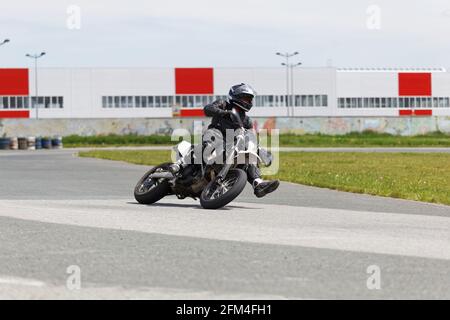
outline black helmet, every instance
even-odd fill
[[[247,112],[252,108],[253,104],[253,98],[255,97],[256,93],[254,89],[250,86],[246,84],[242,83],[237,85],[232,86],[229,92],[229,101],[242,109]]]

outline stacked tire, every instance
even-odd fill
[[[10,138],[9,138],[3,137],[5,138],[0,138],[0,150],[8,150],[11,142],[10,143]]]
[[[62,149],[63,147],[62,136],[52,137],[37,137],[29,136],[27,137],[0,137],[0,150],[29,150],[52,149]]]

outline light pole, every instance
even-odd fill
[[[289,96],[289,103],[291,111],[291,116],[295,115],[294,114],[295,97],[294,92],[294,76],[293,69],[298,66],[302,64],[299,62],[300,63],[290,64],[282,63],[282,65],[287,67],[288,70],[290,70],[291,90],[288,94]]]
[[[292,58],[290,57],[300,54],[297,51],[293,53],[283,53],[277,52],[276,55],[280,56],[286,59],[286,63],[282,63],[282,65],[286,66],[286,93],[285,104],[287,109],[288,117],[289,115],[289,100],[288,102],[289,96],[289,66],[290,66],[289,62],[289,58]]]
[[[0,42],[0,46],[5,44],[11,41],[9,39],[5,39],[1,44]]]
[[[294,68],[301,65],[301,64],[299,61],[298,63],[292,64],[289,66],[291,70],[291,116],[294,116],[295,104],[295,98],[294,79]]]
[[[26,54],[26,57],[32,58],[34,59],[35,73],[35,101],[36,117],[37,121],[39,118],[39,114],[38,109],[39,111],[38,98],[38,86],[37,67],[37,59],[45,55],[46,53],[44,52],[39,53],[41,54]]]

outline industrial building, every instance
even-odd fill
[[[254,117],[356,117],[450,116],[450,73],[441,68],[417,68],[405,69],[383,68],[366,68],[302,67],[293,69],[293,78],[286,81],[286,69],[281,67],[269,68],[253,68],[38,68],[37,99],[34,69],[18,68],[0,68],[0,118],[80,119],[89,118],[152,118],[203,117],[202,106],[218,98],[225,98],[230,87],[236,83],[245,82],[253,86],[258,93],[255,103],[250,115]],[[294,85],[288,93],[293,106],[287,107],[287,83]],[[35,105],[39,107],[38,114]]]

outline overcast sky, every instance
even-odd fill
[[[5,38],[10,38],[12,42],[0,47],[0,67],[31,66],[25,54],[47,50],[47,55],[40,60],[41,66],[64,67],[141,67],[195,67],[209,66],[220,67],[244,67],[279,66],[281,60],[274,52],[301,51],[295,62],[301,61],[304,66],[324,66],[330,58],[335,67],[450,67],[450,0],[340,0],[279,0],[275,1],[261,0],[167,0],[163,1],[145,0],[38,0],[15,0],[2,3],[0,10],[0,42]],[[76,8],[80,9],[80,29],[76,28],[77,17]]]

